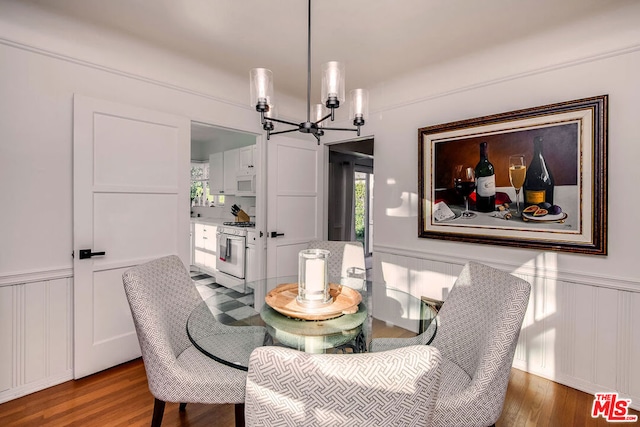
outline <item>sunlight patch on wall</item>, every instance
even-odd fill
[[[564,333],[557,328],[562,324],[561,314],[557,313],[561,290],[558,285],[557,275],[558,267],[558,253],[545,252],[538,255],[514,270],[512,273],[530,282],[532,287],[527,311],[523,324],[515,359],[526,365],[527,370],[531,372],[543,372],[547,375],[555,376],[561,357],[558,353],[558,339],[569,339],[569,337],[559,338]]]
[[[558,253],[545,252],[540,254],[526,263],[522,265],[522,268],[517,269],[512,273],[523,277],[531,283],[532,287],[530,301],[536,301],[536,305],[528,307],[534,315],[534,321],[540,321],[552,314],[556,312],[557,285]]]
[[[415,193],[406,192],[402,192],[399,198],[400,200],[398,201],[399,205],[397,207],[389,208],[385,210],[387,216],[396,217],[413,217],[417,216],[418,202],[418,195]]]
[[[413,269],[409,271],[410,276],[411,290],[415,295],[423,296],[444,301],[447,297],[452,286],[456,278],[444,273],[434,271]]]
[[[397,187],[397,183],[395,178],[387,178],[386,183],[387,187],[388,201],[387,205],[394,206],[385,209],[386,215],[392,217],[413,217],[417,216],[418,208],[418,196],[416,193],[408,192],[400,192]]]
[[[408,268],[387,262],[381,262],[382,277],[387,286],[399,289],[406,292],[408,291],[409,281],[409,272]]]
[[[432,269],[422,261],[418,259],[414,259],[409,265],[399,265],[411,258],[403,258],[403,260],[398,262],[390,261],[381,261],[381,277],[387,287],[393,287],[418,297],[424,296],[444,301],[458,276],[449,271],[445,272]]]

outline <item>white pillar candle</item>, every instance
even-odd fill
[[[318,249],[307,249],[299,252],[299,264],[298,291],[297,302],[308,307],[319,307],[330,304],[332,300],[330,296],[327,273],[327,259],[330,253],[329,251]]]
[[[319,298],[322,298],[322,294],[324,291],[324,283],[325,279],[324,275],[325,267],[324,265],[325,261],[321,259],[310,259],[306,261],[306,289],[309,294],[320,293]]]

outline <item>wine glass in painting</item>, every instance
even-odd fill
[[[526,174],[526,168],[524,155],[513,155],[509,157],[509,176],[511,184],[514,187],[516,195],[516,214],[520,215],[520,205],[519,207],[520,192],[524,182]]]
[[[457,193],[464,198],[465,206],[465,210],[461,213],[462,218],[470,218],[477,217],[475,213],[470,211],[468,197],[474,190],[476,186],[475,181],[475,168],[468,165],[457,165],[454,169],[454,188]]]

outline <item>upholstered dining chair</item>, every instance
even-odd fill
[[[311,427],[361,426],[429,426],[440,379],[440,355],[437,349],[426,346],[412,346],[405,348],[378,353],[345,354],[310,354],[283,347],[260,347],[253,350],[250,359],[247,379],[245,416],[248,427],[297,426]]]
[[[313,240],[308,243],[308,249],[322,249],[330,251],[328,262],[328,273],[330,277],[337,278],[342,278],[355,277],[365,279],[365,275],[366,271],[364,249],[362,243],[358,241],[333,241]]]
[[[150,390],[155,400],[151,427],[161,425],[166,402],[180,402],[180,411],[185,410],[186,403],[236,404],[236,425],[244,426],[244,399],[246,379],[246,372],[219,363],[203,354],[191,344],[186,331],[186,325],[189,314],[202,300],[181,260],[173,254],[129,269],[123,275],[124,288],[131,310],[141,350]]]
[[[529,283],[508,273],[474,262],[469,262],[462,270],[437,316],[426,331],[417,337],[404,339],[392,338],[382,338],[371,340],[371,351],[383,351],[408,345],[425,344],[433,332],[433,327],[438,329],[430,345],[440,350],[442,357],[442,378],[433,416],[433,426],[472,426],[485,427],[493,425],[501,414],[516,346],[528,303],[531,287]]]

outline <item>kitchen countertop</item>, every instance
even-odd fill
[[[224,222],[229,221],[221,218],[194,217],[191,217],[190,219],[192,223],[201,223],[211,225],[222,226]]]

